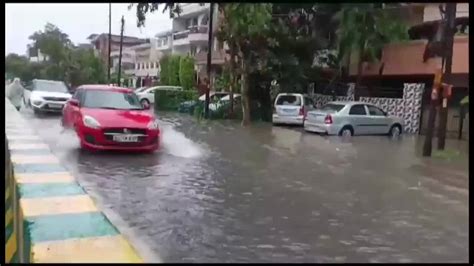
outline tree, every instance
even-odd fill
[[[218,38],[224,42],[228,43],[230,56],[230,63],[232,66],[232,73],[240,74],[240,88],[242,96],[242,126],[250,125],[249,79],[249,74],[255,70],[261,70],[264,66],[264,61],[268,52],[267,48],[269,43],[271,44],[271,40],[267,39],[270,26],[272,8],[272,4],[259,4],[227,3],[219,4],[220,17],[218,34]],[[231,83],[235,86],[235,75]]]
[[[170,76],[169,72],[170,56],[168,55],[164,55],[160,60],[160,84],[163,85],[169,85]]]
[[[384,45],[390,42],[404,40],[408,38],[407,26],[405,25],[389,14],[385,8],[379,4],[347,4],[333,17],[339,24],[337,32],[338,48],[338,61],[341,63],[347,61],[353,51],[357,54],[357,70],[356,87],[360,84],[362,77],[363,63],[373,61],[380,58]],[[358,98],[357,89],[355,95],[356,101]]]
[[[170,58],[169,67],[168,72],[169,70],[169,85],[174,86],[179,86],[181,85],[179,72],[180,70],[180,64],[181,56],[177,55],[172,55]]]
[[[33,41],[33,48],[38,49],[44,54],[48,56],[51,62],[55,63],[59,65],[61,61],[64,61],[67,55],[67,49],[70,49],[72,47],[72,43],[69,38],[67,34],[63,33],[60,29],[51,23],[47,23],[44,28],[44,31],[38,31],[32,34],[29,39]]]
[[[195,61],[193,57],[189,56],[184,56],[186,57],[181,57],[179,67],[179,78],[181,86],[186,90],[190,90],[194,88],[195,75],[194,67]]]

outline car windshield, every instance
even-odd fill
[[[65,82],[55,81],[35,81],[34,84],[34,91],[38,91],[55,92],[67,93],[69,92],[67,86],[63,83]]]
[[[277,100],[276,105],[285,105],[300,106],[301,104],[301,97],[300,97],[293,95],[280,95]]]
[[[129,110],[142,110],[144,109],[135,93],[129,92],[106,90],[90,90],[85,92],[83,107],[90,108],[106,109]]]
[[[322,105],[321,111],[332,112],[337,112],[341,110],[346,105],[338,104],[327,104],[323,106]]]

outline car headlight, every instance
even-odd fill
[[[100,125],[98,121],[92,117],[87,115],[83,117],[83,122],[85,126],[91,128],[96,129],[100,128]]]
[[[150,122],[147,127],[149,128],[147,129],[158,129],[159,126],[158,121],[156,118],[155,120]]]

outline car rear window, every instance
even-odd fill
[[[287,105],[300,106],[301,104],[301,97],[293,95],[280,95],[277,100],[276,105]]]
[[[327,111],[338,112],[343,109],[345,105],[339,104],[327,104],[323,106],[322,106],[321,110],[323,111]]]

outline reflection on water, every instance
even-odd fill
[[[398,142],[382,137],[357,137],[348,141],[306,133],[297,128],[273,127],[267,124],[257,124],[245,130],[233,121],[196,123],[190,116],[162,113],[160,117],[163,134],[161,150],[153,154],[81,153],[73,132],[62,133],[56,117],[34,119],[26,114],[53,151],[80,180],[87,190],[96,191],[107,205],[119,214],[124,221],[151,242],[151,247],[166,262],[421,262],[468,261],[468,228],[467,195],[444,189],[443,185],[430,183],[412,167],[422,161],[414,151],[415,138],[407,136]]]

